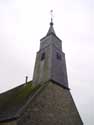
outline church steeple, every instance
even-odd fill
[[[68,84],[67,75],[66,66],[65,55],[63,51],[62,50],[62,41],[56,36],[53,26],[53,20],[51,16],[51,18],[50,27],[48,31],[47,35],[40,40],[40,49],[38,53],[37,54],[35,66],[33,77],[33,82],[34,86],[36,84],[45,83],[47,81],[52,80],[54,81],[65,88],[68,88]]]

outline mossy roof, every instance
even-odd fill
[[[41,85],[38,85],[35,87],[32,86],[32,81],[28,81],[30,82],[21,85],[8,91],[1,94],[0,95],[0,121],[3,121],[8,120],[14,118],[16,118],[16,115],[19,110],[23,107],[28,100],[28,99],[32,97],[35,92],[37,91],[40,86]]]

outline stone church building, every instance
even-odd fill
[[[63,51],[62,50],[62,42],[58,37],[55,32],[53,26],[53,21],[51,20],[49,29],[46,36],[41,39],[40,42],[40,48],[38,52],[37,51],[35,66],[34,70],[33,79],[32,81],[29,81],[8,91],[1,94],[0,95],[0,125],[83,125],[83,123],[78,112],[70,92],[67,76],[66,65],[65,55]]]

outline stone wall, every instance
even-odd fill
[[[64,89],[56,84],[49,82],[50,83],[46,83],[46,85],[41,91],[32,101],[28,106],[24,112],[25,113],[22,113],[21,117],[18,121],[18,123],[17,125],[49,125],[83,125],[82,121],[81,120],[78,112],[74,103],[71,95],[69,91],[69,90]]]

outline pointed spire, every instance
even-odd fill
[[[53,26],[53,10],[49,11],[51,12],[51,20],[49,29],[47,35],[50,35],[51,33],[55,34],[55,32]]]

